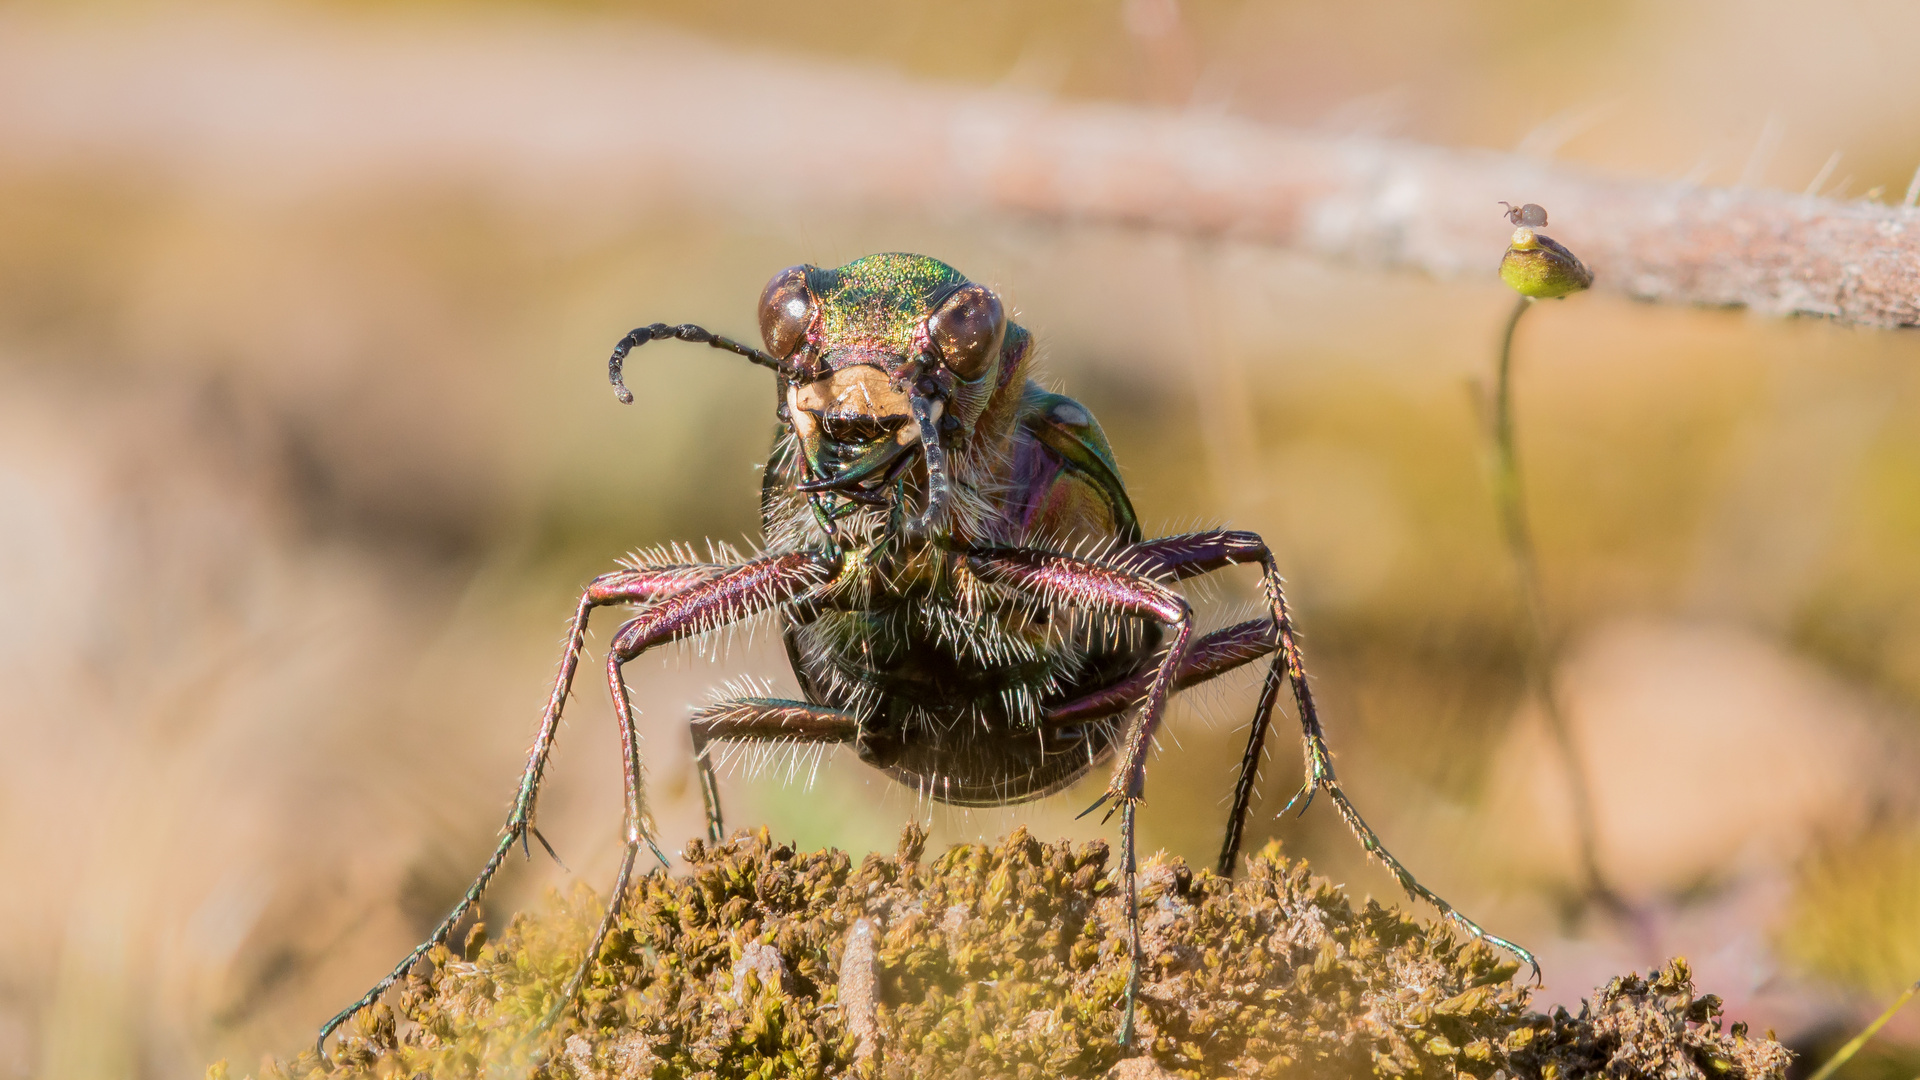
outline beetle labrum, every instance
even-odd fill
[[[779,432],[762,481],[763,552],[735,563],[694,563],[672,554],[642,555],[591,582],[580,597],[556,680],[504,831],[477,879],[433,933],[367,994],[322,1027],[320,1041],[400,979],[468,913],[516,844],[527,847],[543,773],[594,608],[628,604],[637,609],[610,643],[606,672],[624,749],[624,857],[597,934],[547,1019],[550,1024],[578,993],[618,913],[642,846],[650,846],[634,713],[621,668],[649,648],[775,611],[804,701],[744,696],[702,708],[690,721],[711,840],[724,836],[710,744],[730,740],[838,744],[936,801],[975,806],[1022,802],[1058,791],[1112,756],[1112,781],[1092,807],[1118,816],[1133,958],[1120,1041],[1132,1042],[1140,957],[1134,834],[1152,740],[1172,693],[1271,654],[1229,811],[1218,867],[1230,875],[1241,844],[1260,756],[1283,685],[1290,687],[1302,729],[1307,777],[1294,802],[1323,790],[1366,850],[1453,924],[1534,964],[1530,953],[1483,930],[1413,878],[1363,821],[1336,780],[1273,555],[1257,534],[1223,529],[1144,540],[1106,438],[1086,408],[1029,380],[1034,341],[989,290],[930,257],[883,253],[832,270],[802,265],[779,272],[765,289],[758,312],[765,352],[691,325],[636,328],[613,351],[608,372],[622,402],[633,402],[622,368],[633,348],[669,337],[734,353],[777,373]],[[1268,615],[1201,635],[1173,583],[1240,563],[1259,565]]]

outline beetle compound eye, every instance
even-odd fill
[[[769,353],[782,361],[790,356],[803,339],[811,320],[813,299],[806,286],[806,266],[794,266],[781,271],[772,278],[763,293],[759,313],[760,329]]]
[[[1005,313],[999,299],[983,285],[967,284],[954,293],[929,319],[929,335],[946,366],[962,379],[971,381],[980,377],[1000,352],[1006,329]]]

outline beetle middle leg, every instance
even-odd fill
[[[782,699],[747,697],[718,702],[700,710],[692,719],[690,726],[707,819],[709,841],[718,844],[725,839],[717,779],[710,755],[710,743],[717,740],[786,741],[796,743],[857,743],[861,728],[857,716],[820,705]]]

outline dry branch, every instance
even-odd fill
[[[1007,103],[993,119],[1001,129],[991,159],[949,163],[976,173],[980,200],[990,206],[1070,219],[1115,221],[1271,243],[1372,265],[1413,269],[1440,276],[1491,275],[1507,228],[1495,199],[1540,202],[1553,213],[1553,232],[1596,271],[1596,286],[1653,302],[1746,307],[1768,314],[1819,315],[1865,326],[1890,328],[1920,324],[1920,212],[1868,202],[1852,203],[1780,193],[1610,179],[1511,155],[1434,148],[1401,141],[1295,133],[1222,118]]]
[[[1553,212],[1553,231],[1598,272],[1598,286],[1656,302],[1745,306],[1767,313],[1820,315],[1875,328],[1920,324],[1920,213],[1873,203],[1606,178],[1531,159],[1378,139],[1280,130],[1226,116],[1058,102],[1025,94],[914,82],[893,74],[731,50],[643,28],[573,30],[515,24],[445,33],[430,26],[339,29],[291,19],[158,24],[138,35],[20,15],[0,38],[0,168],[61,163],[96,171],[127,163],[196,183],[294,193],[449,180],[511,199],[599,215],[703,205],[734,216],[810,221],[818,210],[971,216],[1026,215],[1068,222],[1124,223],[1298,248],[1346,260],[1444,275],[1492,275],[1506,231],[1494,200],[1539,201]]]

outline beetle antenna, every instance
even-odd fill
[[[634,396],[624,383],[623,369],[626,358],[632,350],[649,342],[669,338],[706,345],[742,356],[758,364],[772,369],[792,379],[797,371],[791,364],[759,350],[711,332],[694,324],[669,325],[662,322],[632,330],[615,346],[608,365],[609,380],[615,388],[617,398],[624,404],[632,404]]]

